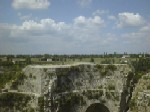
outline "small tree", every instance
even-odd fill
[[[91,58],[90,62],[94,62],[94,58]]]

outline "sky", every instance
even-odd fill
[[[0,54],[103,54],[104,52],[111,53],[117,52],[118,53],[122,53],[126,52],[131,53],[139,53],[141,52],[150,53],[150,0],[0,0]]]

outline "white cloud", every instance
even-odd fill
[[[113,30],[113,34],[111,31],[111,26],[106,26],[105,24],[106,20],[105,22],[100,16],[84,17],[86,16],[79,16],[75,18],[74,18],[72,23],[58,22],[57,22],[53,19],[49,18],[45,19],[42,19],[38,21],[34,20],[28,20],[24,21],[21,25],[0,24],[0,48],[0,52],[11,52],[11,49],[12,50],[19,53],[23,51],[28,51],[28,53],[32,53],[34,50],[34,53],[46,53],[48,52],[46,51],[51,51],[47,53],[95,53],[101,52],[100,53],[108,51],[109,52],[115,52],[112,50],[118,50],[122,52],[127,49],[128,49],[134,52],[142,50],[149,49],[150,47],[149,42],[150,44],[150,37],[149,39],[150,31],[150,23],[145,26],[141,26],[139,30],[134,32],[129,33],[121,32],[121,34],[118,34],[118,29]],[[5,46],[4,50],[1,46]],[[21,14],[17,14],[21,16],[23,15]],[[8,48],[7,46],[8,43]]]
[[[104,40],[102,41],[103,43],[101,44],[106,45],[110,45],[112,43],[117,41],[118,40],[116,35],[111,33],[107,33],[109,34],[106,34],[106,36]]]
[[[120,28],[134,26],[139,26],[143,24],[144,22],[144,20],[142,16],[137,13],[136,14],[127,12],[123,12],[125,13],[119,13],[118,16],[118,22],[117,26]]]
[[[110,12],[107,10],[97,10],[93,12],[92,15],[96,16],[97,15],[109,14],[108,13]]]
[[[122,34],[122,38],[124,39],[124,42],[128,43],[134,47],[134,48],[131,49],[141,49],[142,52],[150,52],[150,48],[149,50],[150,46],[150,43],[149,45],[150,41],[150,36],[149,38],[150,32],[150,24],[146,24],[148,25],[142,27],[137,31],[129,33]]]
[[[81,30],[85,29],[95,31],[93,30],[98,30],[105,25],[104,20],[102,20],[100,16],[96,16],[87,18],[83,16],[79,16],[74,19],[73,24],[67,24],[64,22],[56,22],[55,20],[51,19],[42,19],[38,22],[33,20],[29,20],[24,22],[20,26],[14,25],[13,28],[14,29],[18,31],[20,30],[25,31],[30,31],[34,30],[35,32],[37,29],[37,32],[42,31],[40,32],[45,31],[43,32],[47,31],[49,32],[53,31],[62,32],[67,29],[67,30],[71,30],[73,31],[75,29],[79,28]]]
[[[64,38],[69,38],[69,40],[72,39],[77,41],[81,41],[81,42],[90,40],[91,39],[90,37],[94,35],[96,35],[97,38],[101,28],[105,25],[104,20],[103,20],[98,16],[91,17],[87,18],[83,16],[80,16],[75,18],[72,24],[67,24],[64,22],[56,22],[55,20],[51,19],[42,19],[39,21],[29,20],[22,23],[23,24],[19,26],[17,25],[13,25],[11,33],[11,37],[33,37],[37,36],[38,37],[43,36],[47,36],[55,38],[55,37]]]
[[[98,38],[99,33],[101,30],[105,25],[105,23],[103,19],[102,20],[100,16],[96,16],[87,18],[83,16],[79,16],[75,18],[74,21],[72,28],[71,26],[71,30],[72,38],[73,36],[75,40],[79,40],[81,42],[88,42],[86,41],[91,42],[92,40],[96,40],[96,38]]]
[[[144,26],[140,29],[140,32],[149,32],[150,34],[150,23]]]
[[[41,19],[40,21],[30,20],[25,21],[20,25],[10,25],[11,30],[7,30],[7,36],[6,40],[12,40],[14,41],[10,44],[13,46],[12,44],[16,41],[17,42],[17,46],[20,42],[23,42],[19,45],[22,45],[22,43],[26,43],[27,45],[25,46],[41,46],[41,50],[43,45],[43,50],[45,45],[46,48],[45,49],[51,48],[51,51],[55,51],[55,49],[62,51],[69,50],[69,52],[88,52],[88,49],[94,49],[95,46],[98,45],[103,42],[104,38],[103,37],[100,41],[101,35],[100,37],[101,30],[105,24],[103,18],[102,20],[100,16],[89,17],[79,16],[74,19],[73,23],[57,22],[54,20],[49,18],[47,19]],[[0,41],[4,36],[5,35],[0,35]],[[4,25],[3,24],[2,29],[4,29]],[[0,43],[3,42],[2,40]],[[83,48],[83,50],[80,49]],[[96,46],[96,48],[95,51],[97,48]]]
[[[31,13],[27,15],[23,15],[23,14],[19,12],[18,15],[21,21],[22,20],[30,20],[32,16],[32,14]]]
[[[109,18],[107,19],[112,20],[116,20],[116,17],[112,15],[111,15],[107,17]]]
[[[74,19],[75,24],[83,24],[87,21],[85,20],[86,18],[84,16],[80,16]]]
[[[66,27],[67,29],[67,25],[63,22],[59,22],[57,23],[52,19],[42,19],[38,22],[37,22],[33,20],[31,20],[23,22],[21,26],[14,25],[11,34],[12,37],[21,37],[26,36],[24,37],[29,36],[29,37],[32,36],[38,36],[49,35],[53,33],[53,34],[57,33],[56,34],[60,31],[65,29]]]
[[[6,35],[6,37],[10,35],[10,31],[12,31],[12,27],[14,26],[6,23],[0,23],[0,38],[4,38]]]
[[[79,4],[83,7],[85,7],[91,4],[92,2],[92,0],[78,0]]]
[[[78,16],[80,17],[76,17],[74,20],[74,24],[78,26],[82,27],[86,26],[84,27],[100,27],[104,26],[104,20],[102,20],[100,16],[94,16],[93,18],[89,17],[91,18],[87,18],[83,16]]]
[[[48,8],[50,4],[49,0],[13,0],[12,6],[14,7],[12,8],[19,9],[23,8],[32,9],[44,9]]]

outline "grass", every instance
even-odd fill
[[[32,63],[35,64],[70,64],[76,62],[90,62],[91,60],[91,58],[84,58],[80,59],[78,58],[74,58],[72,59],[68,58],[63,61],[54,61],[50,62],[44,61],[40,61],[40,58],[31,58]],[[109,60],[111,63],[112,65],[114,61],[114,64],[121,64],[120,60],[121,61],[122,60],[123,61],[127,60],[134,61],[137,59],[135,58],[124,58],[126,59],[120,58],[92,58],[94,59],[94,63],[97,64],[102,64],[103,63],[107,60]]]

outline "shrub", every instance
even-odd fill
[[[99,70],[100,70],[104,67],[101,65],[97,64],[95,67]]]
[[[39,97],[38,100],[39,111],[42,112],[44,112],[44,97]]]
[[[19,109],[17,110],[22,110],[22,108],[26,106],[29,101],[30,99],[31,101],[31,97],[23,94],[17,93],[4,93],[6,94],[1,94],[0,97],[0,107],[6,107],[13,108],[15,106],[17,108]]]
[[[150,90],[150,85],[149,86],[148,84],[147,89]]]
[[[109,85],[108,88],[110,90],[115,90],[115,86],[113,85]]]
[[[108,70],[114,71],[118,68],[114,65],[109,65],[105,68]]]
[[[32,78],[32,73],[30,73],[29,76],[29,78]]]

